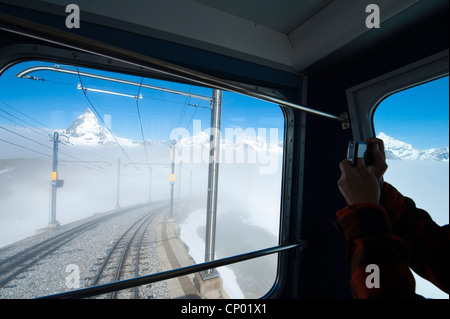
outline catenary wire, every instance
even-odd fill
[[[16,108],[9,104],[5,102],[0,100],[0,102],[33,121],[43,126],[45,128],[43,129],[35,126],[32,124],[4,110],[0,108],[0,111],[32,127],[28,127],[2,115],[0,115],[3,118],[15,124],[20,127],[30,130],[37,134],[47,138],[52,136],[48,133],[55,131],[44,124],[36,120],[23,112],[20,111]],[[107,158],[101,153],[96,154],[91,150],[87,150],[77,145],[71,143],[67,144],[63,142],[59,141],[60,145],[71,145],[71,146],[82,150],[83,152],[92,154],[94,155],[89,155],[95,159],[99,156],[109,161],[109,158]],[[65,155],[76,159],[78,159],[62,151],[59,151]],[[19,133],[10,132],[17,135]],[[45,131],[45,129],[49,131]]]
[[[15,143],[2,139],[0,139],[0,141],[25,149],[30,151],[36,153],[43,155],[47,157],[52,158],[52,156],[48,154],[43,153],[29,148],[21,145],[19,145]]]
[[[145,154],[147,163],[149,162],[146,144],[144,135],[142,122],[139,105],[139,99],[140,93],[142,86],[143,81],[143,77],[142,76],[138,92],[135,101],[136,99],[136,107],[139,121],[141,134],[144,147]]]
[[[87,95],[85,90],[83,88],[82,92],[83,91],[85,97],[92,108],[105,127],[107,129],[114,139],[118,146],[127,158],[131,164],[133,162],[130,157],[119,142],[115,136],[111,131],[107,125],[104,121],[95,107]],[[79,80],[82,88],[83,86],[84,88],[82,81],[79,71],[78,67],[76,67],[76,68],[78,75]],[[137,168],[136,169],[140,170],[139,168],[135,166]]]

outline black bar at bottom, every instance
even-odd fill
[[[158,273],[115,282],[71,291],[57,294],[40,297],[40,299],[61,299],[84,298],[138,286],[152,283],[190,274],[239,262],[260,257],[271,254],[276,253],[295,248],[303,249],[305,246],[305,242],[297,242],[299,243],[281,245],[252,252],[234,256],[194,265]]]

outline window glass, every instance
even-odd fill
[[[412,198],[418,207],[426,210],[438,225],[448,224],[449,220],[449,91],[449,80],[448,76],[394,94],[382,101],[375,111],[373,121],[376,135],[384,141],[389,168],[385,175],[385,180],[393,185],[405,196]],[[416,292],[430,298],[448,298],[448,294],[444,293],[433,285],[414,274],[416,281]]]
[[[210,143],[211,110],[213,90],[209,88],[53,63],[30,61],[17,64],[4,71],[0,80],[0,298],[32,298],[183,267],[205,261]],[[213,260],[277,245],[279,235],[284,116],[279,106],[229,92],[222,92],[222,104],[215,233]],[[185,296],[211,298],[256,298],[265,295],[274,284],[277,270],[277,255],[270,255],[262,258],[218,268],[216,278],[204,279],[199,273],[100,297],[133,298],[177,298]],[[125,260],[120,272],[114,269],[121,259]],[[214,285],[205,285],[205,280],[217,281]],[[139,262],[137,269],[133,264],[137,258]],[[29,69],[38,65],[46,68]],[[20,78],[15,75],[26,70]],[[126,246],[128,252],[121,257]]]

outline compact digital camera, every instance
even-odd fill
[[[356,165],[357,163],[358,158],[363,158],[366,166],[373,164],[373,160],[371,152],[370,153],[371,144],[367,143],[368,142],[356,141],[349,141],[347,155],[347,159],[352,165]]]

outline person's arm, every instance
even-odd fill
[[[340,164],[342,174],[338,182],[339,189],[348,203],[346,207],[337,212],[338,219],[335,224],[340,231],[347,243],[347,257],[349,261],[351,270],[350,282],[354,298],[410,298],[415,297],[415,282],[408,265],[408,253],[406,243],[399,237],[394,234],[387,212],[378,204],[380,193],[378,179],[370,173],[360,160],[355,168],[348,161],[344,160]],[[376,266],[376,273],[371,273],[367,267]]]
[[[408,262],[410,267],[418,274],[448,293],[450,284],[449,274],[448,269],[450,269],[449,255],[449,225],[439,227],[424,210],[417,208],[413,200],[407,197],[402,196],[395,188],[388,183],[383,181],[383,176],[388,167],[385,158],[384,144],[382,140],[377,138],[370,138],[365,141],[372,144],[370,151],[374,162],[367,169],[378,179],[381,192],[380,197],[380,204],[384,207],[388,214],[394,233],[405,241],[408,251]]]
[[[447,225],[440,227],[433,221],[427,212],[421,209],[417,208],[413,200],[400,194],[393,186],[385,181],[381,194],[380,203],[386,211],[389,217],[394,233],[405,241],[408,252],[408,259],[410,267],[419,275],[428,280],[444,291],[449,293],[450,280],[449,271],[450,267],[449,226]]]
[[[378,204],[357,204],[347,206],[337,212],[337,220],[335,224],[348,244],[346,255],[349,262],[351,274],[350,284],[354,298],[416,298],[414,277],[408,267],[408,253],[406,243],[399,237],[395,235],[392,229],[387,212]]]
[[[401,195],[394,187],[383,181],[383,175],[388,167],[385,161],[383,140],[373,138],[365,141],[373,144],[371,150],[374,161],[368,168],[361,162],[354,168],[346,159],[340,163],[341,177],[338,182],[339,189],[349,205],[337,213],[338,218],[336,225],[347,241],[347,256],[350,262],[352,271],[351,285],[359,288],[355,290],[355,297],[367,297],[372,295],[362,280],[364,275],[361,269],[369,261],[379,262],[380,277],[384,271],[392,281],[387,283],[375,293],[379,297],[397,296],[401,297],[414,297],[414,280],[409,266],[417,273],[448,293],[450,284],[449,273],[450,266],[449,257],[449,226],[440,227],[434,223],[429,215],[423,210],[416,208],[414,201]],[[385,255],[376,255],[381,251],[385,251]]]

